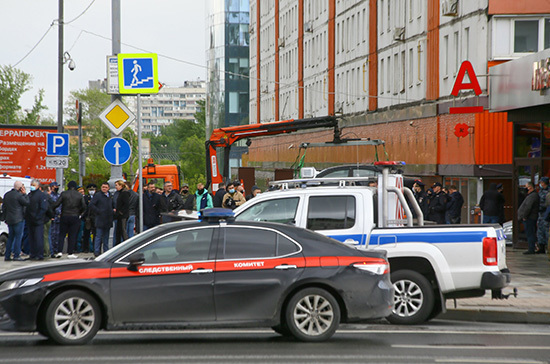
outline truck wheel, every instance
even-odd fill
[[[89,342],[96,334],[99,329],[101,318],[101,313],[100,308],[96,300],[90,295],[84,292],[77,290],[70,290],[62,293],[52,299],[45,312],[44,322],[45,326],[45,332],[50,339],[59,344],[68,345],[80,345]]]
[[[6,245],[8,240],[8,236],[6,234],[2,234],[1,236],[0,234],[0,256],[5,256],[6,249]]]
[[[286,325],[290,333],[299,340],[309,342],[318,342],[328,340],[335,332],[339,325],[340,319],[340,309],[338,303],[332,295],[323,289],[317,288],[308,288],[300,291],[293,296],[289,302],[286,311]]]
[[[434,293],[430,283],[424,276],[417,272],[409,270],[400,270],[391,273],[391,279],[394,289],[394,305],[392,313],[387,319],[394,324],[400,324],[407,325],[418,324],[426,321],[433,309],[434,303]]]

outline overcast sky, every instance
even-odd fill
[[[172,86],[180,86],[187,80],[206,79],[205,30],[205,1],[198,0],[121,0],[121,27],[122,53],[139,53],[150,52],[159,54],[159,81]],[[0,0],[0,11],[2,15],[0,23],[0,65],[14,65],[21,62],[15,67],[33,76],[32,90],[23,95],[21,102],[22,108],[30,108],[39,89],[45,89],[45,105],[49,107],[46,112],[56,118],[57,112],[58,25],[50,26],[59,16],[59,0]],[[106,79],[106,56],[111,54],[111,0],[64,0],[64,46],[76,63],[76,68],[73,72],[64,66],[64,84],[65,102],[71,90],[88,88],[88,80]],[[21,61],[46,32],[50,28],[42,41],[25,59]],[[190,65],[184,62],[196,63],[202,67]]]

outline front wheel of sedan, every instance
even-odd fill
[[[70,290],[62,293],[55,297],[49,304],[45,312],[44,321],[47,335],[50,339],[59,344],[70,345],[79,345],[87,343],[95,336],[99,329],[101,321],[101,317],[100,308],[96,300],[90,295],[84,292],[76,290]]]
[[[339,326],[340,318],[340,308],[335,298],[328,292],[319,288],[307,288],[296,293],[289,301],[286,311],[286,324],[291,334],[299,340],[309,342],[316,342],[328,340],[335,332]]]

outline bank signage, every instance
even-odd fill
[[[490,90],[489,94],[490,100],[490,110],[494,112],[506,111],[528,107],[538,106],[550,104],[550,48],[540,52],[494,66],[489,69]]]
[[[550,57],[542,59],[533,63],[532,89],[534,91],[539,91],[544,90],[550,88]]]

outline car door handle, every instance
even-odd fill
[[[200,268],[198,269],[192,270],[190,273],[198,274],[203,273],[212,273],[213,271],[213,269],[204,269]]]
[[[284,265],[279,265],[275,267],[275,269],[284,270],[292,269],[296,269],[297,267],[296,265],[292,265],[282,264]]]

